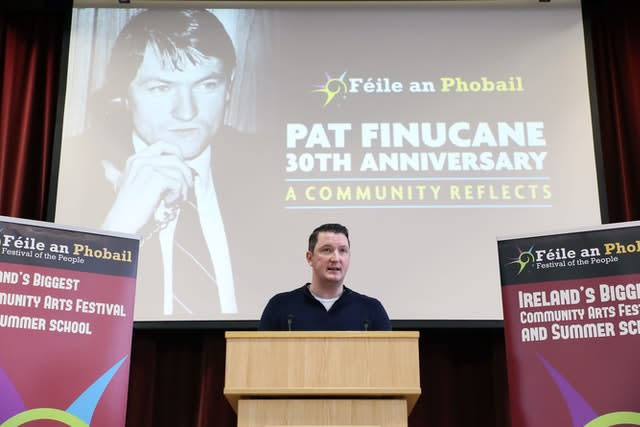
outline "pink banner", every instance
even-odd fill
[[[123,426],[125,422],[137,263],[139,243],[137,238],[66,229],[51,224],[0,217],[0,381],[0,427],[28,425],[55,425],[108,427]]]
[[[512,427],[583,427],[640,426],[640,401],[637,396],[640,385],[637,364],[640,358],[640,226],[638,222],[584,231],[498,241],[500,263]]]

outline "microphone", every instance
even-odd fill
[[[364,331],[368,331],[369,325],[369,320],[367,319],[365,319],[363,323],[363,327]]]
[[[287,318],[288,330],[288,331],[292,331],[292,326],[294,318],[294,315],[292,314],[288,314]]]

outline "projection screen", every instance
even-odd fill
[[[349,227],[352,256],[346,286],[381,300],[392,320],[502,320],[496,236],[552,231],[599,224],[601,218],[582,19],[579,1],[546,2],[433,2],[389,4],[294,3],[204,10],[217,16],[233,43],[236,59],[202,60],[195,51],[178,46],[175,56],[131,65],[138,30],[129,30],[121,45],[115,43],[124,26],[147,9],[74,7],[73,13],[54,222],[141,234],[144,252],[151,253],[152,240],[171,240],[174,218],[188,215],[182,207],[196,181],[203,183],[214,206],[193,221],[189,244],[205,234],[214,276],[211,284],[195,286],[197,268],[167,270],[167,262],[185,248],[140,259],[135,321],[257,320],[271,295],[301,286],[312,277],[305,256],[308,235],[319,224],[337,222]],[[157,20],[143,25],[158,41],[182,22],[171,17],[180,10],[159,1]],[[151,157],[182,164],[167,173],[179,186],[168,191],[154,175],[161,167],[146,163]],[[197,42],[219,49],[218,34]],[[210,147],[204,157],[189,150],[199,145]],[[123,191],[127,183],[137,179],[137,190]],[[203,64],[212,67],[208,75],[198,72]],[[76,261],[96,254],[77,252]],[[189,74],[185,81],[173,77],[182,73]]]

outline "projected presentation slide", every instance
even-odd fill
[[[271,295],[303,286],[312,276],[305,258],[309,233],[319,224],[339,222],[351,231],[351,263],[345,286],[381,300],[392,320],[502,320],[496,239],[501,236],[546,232],[601,223],[581,11],[578,1],[527,4],[428,2],[422,5],[341,7],[334,4],[246,9],[185,9],[161,5],[155,9],[77,7],[73,11],[55,216],[55,222],[141,235],[142,244],[135,310],[136,321],[257,320]]]

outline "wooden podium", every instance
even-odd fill
[[[226,332],[226,366],[224,394],[238,415],[238,427],[260,426],[279,427],[289,426],[308,427],[327,426],[394,427],[407,426],[407,418],[421,392],[419,375],[418,332],[337,332]]]

